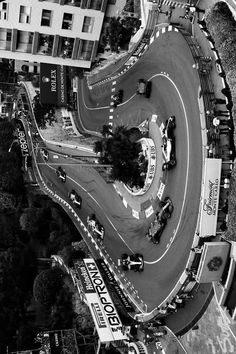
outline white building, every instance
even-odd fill
[[[96,57],[98,45],[107,6],[107,0],[7,0],[0,3],[0,57],[34,62],[90,68],[91,64]]]

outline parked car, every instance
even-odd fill
[[[143,79],[139,79],[138,81],[137,90],[137,94],[141,95],[145,95],[146,98],[149,98],[151,94],[152,81],[151,83],[151,81],[147,81]]]
[[[56,170],[56,174],[59,179],[60,179],[62,183],[65,183],[66,181],[66,173],[64,169],[61,169],[63,168],[59,166]]]
[[[161,131],[162,137],[162,152],[165,160],[162,166],[162,171],[172,168],[176,165],[176,158],[175,139],[174,130],[176,127],[176,121],[175,116],[170,116],[166,121]]]
[[[162,233],[167,223],[167,221],[171,216],[174,208],[171,199],[167,196],[164,200],[159,203],[160,211],[156,213],[156,214],[155,218],[151,224],[145,236],[155,244],[159,244]]]
[[[92,215],[87,217],[87,223],[89,230],[90,231],[94,233],[102,240],[103,240],[105,232],[105,230],[103,226],[101,224],[97,219],[95,215],[96,214],[92,214]]]
[[[40,150],[40,151],[45,161],[48,161],[49,157],[49,154],[47,150],[43,148]]]
[[[81,208],[82,203],[82,199],[77,192],[73,189],[72,189],[68,196],[69,196],[69,197],[72,202],[77,208]]]
[[[120,89],[116,94],[114,94],[112,99],[113,103],[113,107],[115,107],[116,108],[118,104],[122,103],[123,101],[123,90]]]
[[[136,253],[131,255],[123,254],[121,257],[121,259],[118,259],[118,266],[122,266],[121,267],[124,271],[133,270],[137,272],[140,272],[144,270],[144,263],[143,256],[140,254]]]

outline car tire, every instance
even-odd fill
[[[165,171],[169,169],[168,163],[164,163],[162,166],[162,171]]]
[[[171,218],[171,213],[170,212],[166,212],[165,215],[167,219]]]

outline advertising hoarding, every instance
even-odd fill
[[[44,63],[40,63],[40,100],[42,104],[51,104],[57,106],[65,106],[67,103],[67,97],[66,74],[66,67],[61,65],[50,64]]]
[[[196,277],[196,280],[200,283],[208,283],[214,281],[220,281],[222,276],[229,253],[230,249],[230,244],[227,242],[205,242],[202,253],[200,263]]]
[[[200,228],[199,233],[200,237],[215,236],[216,232],[217,223],[218,207],[220,190],[221,170],[222,160],[220,159],[206,158],[205,163],[204,178],[203,193],[201,201]]]
[[[117,312],[114,304],[110,296],[103,279],[99,270],[94,260],[90,258],[91,259],[85,259],[83,260],[89,274],[90,278],[98,296],[101,307],[113,336],[113,340],[120,340],[127,339],[126,335],[122,333],[122,323]]]
[[[105,263],[103,259],[98,259],[100,260],[96,260],[96,264],[97,263],[102,274],[103,275],[105,276],[108,281],[109,287],[109,292],[111,291],[115,293],[119,300],[122,305],[126,310],[128,312],[132,312],[134,311],[134,307],[132,305],[126,297],[121,289],[118,284],[113,275]]]
[[[74,263],[75,269],[80,279],[84,292],[87,304],[88,305],[96,327],[97,332],[102,343],[114,341],[115,340],[110,325],[104,312],[103,307],[100,301],[100,297],[99,297],[92,281],[89,273],[83,261],[78,261]]]
[[[26,134],[24,126],[22,121],[21,120],[17,120],[17,132],[18,140],[20,145],[22,156],[24,157],[29,155],[29,149],[26,137]]]

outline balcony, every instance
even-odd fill
[[[11,29],[1,28],[0,29],[0,50],[11,50],[11,43],[12,35],[12,31]]]
[[[27,53],[31,53],[32,52],[33,44],[32,46],[34,34],[33,32],[23,31],[17,30],[16,47],[16,51],[21,52]]]
[[[36,51],[38,53],[36,54],[47,55],[49,56],[52,55],[53,44],[54,42],[54,37],[53,35],[49,35],[41,34],[39,33],[38,39],[38,43]]]
[[[58,49],[58,56],[59,56],[65,59],[68,58],[72,59],[72,54],[74,43],[75,40],[72,38],[65,37],[61,37],[59,38]]]

